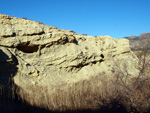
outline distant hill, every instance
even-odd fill
[[[131,49],[136,51],[145,49],[146,50],[150,50],[150,33],[143,33],[139,36],[134,36],[132,35],[128,37],[123,37],[129,40],[130,41],[130,45]]]

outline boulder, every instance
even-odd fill
[[[126,71],[133,77],[138,73],[137,66],[138,61],[136,56],[134,55],[129,46],[129,41],[126,39],[116,39],[109,36],[95,36],[97,37],[81,35],[69,30],[65,30],[59,29],[55,27],[45,25],[38,22],[12,17],[5,15],[0,14],[0,49],[7,57],[5,61],[9,60],[15,63],[15,72],[13,72],[14,82],[19,88],[19,94],[22,99],[24,99],[32,105],[34,105],[47,108],[51,110],[86,109],[85,101],[94,102],[92,96],[88,99],[86,98],[91,90],[91,95],[94,95],[97,91],[102,92],[100,88],[102,83],[106,79],[111,79],[115,73],[114,72],[114,68],[120,68],[126,65],[126,69],[122,71]],[[103,81],[99,81],[98,77],[103,76]],[[1,55],[0,63],[1,61],[2,63],[4,55]],[[96,108],[89,104],[88,108]],[[5,71],[0,73],[5,75]],[[9,71],[9,67],[5,69]]]

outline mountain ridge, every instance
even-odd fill
[[[141,36],[134,36],[132,35],[128,37],[124,37],[124,38],[129,40],[130,46],[132,50],[137,51],[146,50],[150,50],[150,33],[143,33],[141,34],[139,35]]]

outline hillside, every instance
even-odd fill
[[[143,49],[150,50],[150,33],[144,33],[139,36],[135,36],[131,35],[130,37],[123,37],[129,40],[130,41],[130,45],[131,49],[136,51],[143,50]]]

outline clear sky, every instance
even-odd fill
[[[48,25],[55,26],[58,28],[75,31],[76,33],[83,34],[87,34],[92,36],[96,36],[109,35],[114,38],[120,38],[132,35],[139,36],[141,33],[145,33],[150,32],[150,0],[0,0],[0,13],[20,18],[25,17],[31,20],[43,22],[43,23]]]

